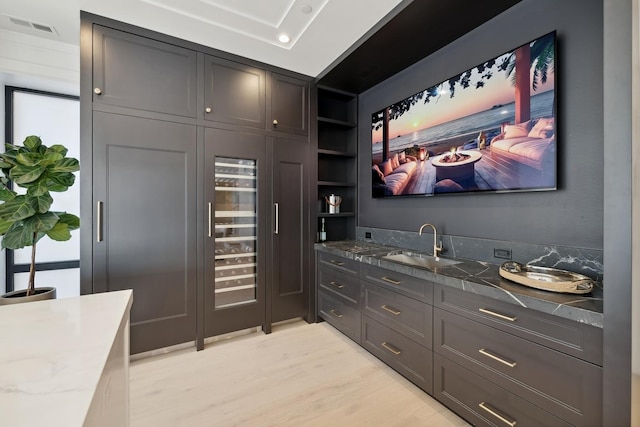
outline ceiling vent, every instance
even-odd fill
[[[37,23],[23,19],[11,16],[5,15],[9,20],[12,24],[25,28],[30,28],[39,31],[57,35],[57,32],[53,26]]]

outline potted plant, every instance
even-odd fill
[[[68,150],[62,145],[45,146],[38,136],[28,136],[21,146],[5,144],[6,151],[0,155],[0,233],[3,237],[1,248],[16,249],[32,246],[28,286],[26,290],[13,291],[0,296],[0,305],[43,299],[55,299],[55,288],[35,288],[35,271],[36,243],[45,236],[57,241],[65,241],[71,238],[71,231],[79,228],[79,217],[69,213],[50,211],[53,200],[50,192],[64,192],[76,181],[73,172],[79,171],[79,161],[74,158],[66,157]],[[11,188],[10,181],[22,190],[15,191]]]

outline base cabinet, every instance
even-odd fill
[[[320,316],[395,370],[472,424],[480,426],[602,426],[602,329],[493,299],[419,278],[318,251],[318,291]]]

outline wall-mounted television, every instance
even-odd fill
[[[552,32],[480,64],[372,114],[372,197],[409,196],[413,195],[428,196],[452,193],[468,193],[553,190],[557,188],[556,79],[556,33]]]

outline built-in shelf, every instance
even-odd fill
[[[322,212],[317,214],[319,218],[341,217],[355,217],[355,212],[343,212],[335,214],[331,214],[326,212]]]
[[[318,155],[323,155],[340,157],[353,158],[357,157],[356,153],[347,152],[335,150],[325,149],[317,149]]]
[[[352,122],[323,117],[318,117],[318,122],[322,123],[326,123],[334,125],[341,126],[348,128],[352,128],[356,127],[356,123]]]
[[[354,187],[355,183],[350,182],[330,181],[318,181],[318,186],[322,186],[341,187]]]

